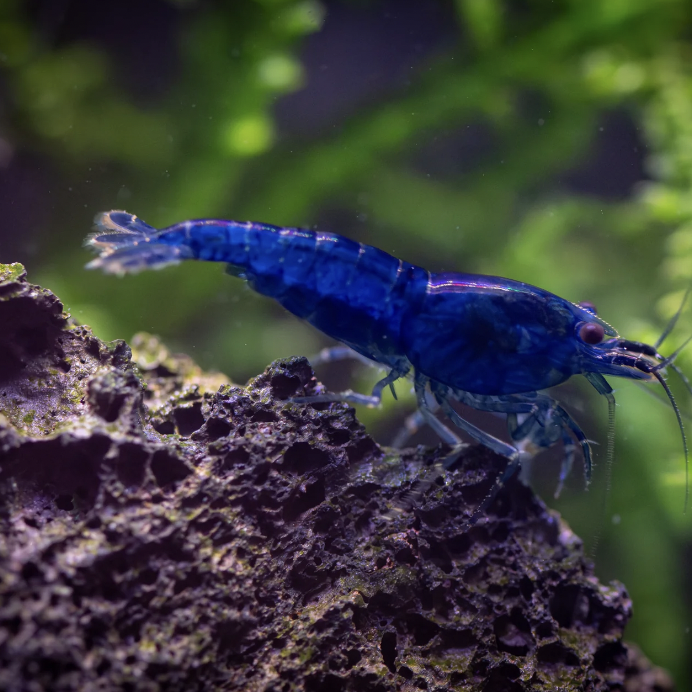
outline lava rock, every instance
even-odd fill
[[[511,692],[551,690],[662,692],[672,689],[667,677],[621,641],[632,605],[622,584],[599,584],[575,534],[516,478],[507,483],[476,526],[467,522],[507,463],[483,447],[471,447],[437,483],[428,481],[444,451],[423,449],[394,452],[376,444],[344,403],[304,405],[291,398],[323,392],[305,358],[279,360],[245,386],[232,385],[223,375],[203,373],[188,357],[171,355],[153,336],[138,335],[130,348],[122,341],[105,344],[70,319],[53,293],[29,284],[20,265],[0,265],[0,688],[11,692],[47,690],[232,690],[271,692],[391,691],[404,690]],[[416,497],[415,509],[401,510],[405,497]]]

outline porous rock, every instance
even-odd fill
[[[278,361],[244,387],[232,385],[221,375],[203,373],[189,358],[171,355],[155,338],[141,334],[133,340],[133,351],[122,341],[105,344],[68,318],[54,294],[28,283],[20,265],[0,265],[0,689],[9,691],[84,690],[315,692],[412,690],[510,692],[534,690],[660,692],[672,689],[664,674],[628,650],[621,637],[632,607],[622,584],[599,584],[575,534],[519,481],[510,481],[478,524],[470,528],[465,523],[506,463],[483,448],[474,447],[408,511],[401,511],[401,500],[442,454],[440,450],[413,449],[400,454],[376,445],[345,404],[303,405],[289,398],[322,391],[304,357]]]

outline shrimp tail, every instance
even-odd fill
[[[85,245],[96,250],[100,255],[85,266],[89,269],[100,269],[106,273],[117,274],[135,273],[147,269],[157,269],[174,264],[191,257],[190,249],[178,244],[174,245],[164,239],[159,231],[141,220],[136,216],[123,211],[115,210],[99,214],[95,218],[94,233],[87,237]]]

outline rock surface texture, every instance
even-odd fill
[[[632,605],[622,584],[601,585],[593,575],[578,538],[521,483],[510,481],[478,524],[466,529],[466,521],[505,463],[483,448],[471,447],[444,480],[431,485],[413,511],[396,511],[395,506],[440,455],[439,450],[411,450],[400,455],[378,447],[345,404],[309,406],[289,402],[290,397],[321,391],[305,358],[278,361],[244,387],[231,385],[223,376],[203,373],[187,357],[172,356],[152,337],[105,344],[68,318],[53,293],[29,284],[20,265],[0,265],[0,689],[10,692],[52,690],[314,692],[419,690],[499,692],[623,690],[641,692],[672,690],[669,680],[621,642]]]

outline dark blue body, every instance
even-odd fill
[[[551,293],[523,283],[496,277],[452,273],[433,275],[419,267],[397,259],[379,249],[331,234],[259,224],[214,220],[188,221],[157,231],[126,212],[109,212],[101,223],[103,228],[147,236],[136,243],[142,256],[144,242],[156,264],[188,258],[228,263],[230,273],[245,277],[253,289],[280,302],[287,310],[367,357],[401,371],[412,369],[449,387],[481,395],[503,395],[535,391],[555,385],[586,369],[583,355],[589,348],[574,337],[576,328],[585,321],[600,322],[592,313]],[[117,260],[119,251],[125,256],[135,256],[131,247],[119,247],[99,261],[102,267]],[[95,236],[92,245],[115,246],[114,236]],[[130,271],[138,268],[123,264],[112,271]],[[166,260],[167,247],[177,255]],[[616,333],[603,322],[607,334]]]
[[[370,397],[350,391],[297,398],[304,403],[340,401],[377,407],[384,389],[403,376],[412,375],[421,419],[432,427],[444,441],[459,451],[463,442],[435,417],[429,395],[456,427],[509,460],[508,468],[473,515],[478,516],[507,478],[519,468],[522,459],[563,440],[564,454],[558,491],[572,466],[576,441],[583,451],[587,480],[591,472],[591,453],[586,435],[556,400],[539,391],[558,384],[575,374],[582,374],[608,402],[610,430],[606,458],[613,460],[615,398],[604,374],[661,383],[675,411],[687,460],[687,446],[679,410],[661,371],[668,366],[690,384],[673,362],[677,353],[666,359],[658,353],[658,346],[672,329],[682,309],[682,305],[655,346],[619,338],[615,330],[597,316],[592,304],[576,305],[542,289],[505,278],[456,273],[432,274],[375,248],[339,236],[298,229],[212,219],[187,221],[159,231],[124,211],[111,211],[97,216],[97,231],[86,240],[101,255],[87,266],[118,274],[162,267],[188,258],[227,263],[229,273],[246,278],[253,289],[280,302],[286,309],[366,357],[387,366],[390,372],[374,386]],[[512,444],[505,443],[462,418],[450,403],[463,403],[479,410],[505,413]],[[458,456],[453,452],[446,463],[453,463]]]

